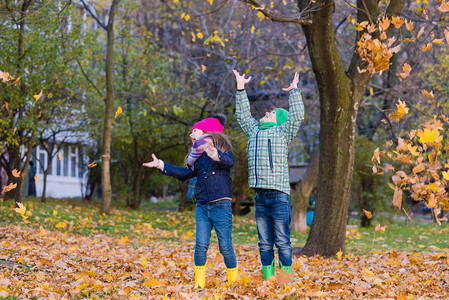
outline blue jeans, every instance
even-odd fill
[[[235,268],[237,264],[235,253],[232,244],[232,238],[231,234],[232,228],[232,217],[231,200],[223,200],[206,204],[196,204],[196,241],[194,257],[195,266],[205,266],[207,258],[207,253],[210,243],[211,231],[214,227],[218,238],[218,240],[220,253],[223,255],[225,264],[227,268]]]
[[[292,266],[292,250],[290,238],[290,232],[291,212],[289,195],[279,191],[263,189],[256,189],[255,206],[255,215],[259,240],[259,249],[262,265],[266,266],[270,265],[274,259],[274,244],[277,247],[280,260],[283,266]]]

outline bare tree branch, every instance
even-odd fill
[[[92,11],[89,7],[84,0],[80,0],[83,5],[83,6],[92,18],[96,20],[97,24],[103,28],[105,30],[107,30],[106,26],[103,23]]]

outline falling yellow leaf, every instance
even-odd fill
[[[396,74],[398,75],[403,78],[404,78],[408,77],[412,69],[409,64],[405,63],[403,67],[403,72],[401,73]]]
[[[432,49],[432,47],[433,47],[431,43],[430,42],[426,44],[421,47],[421,51],[424,52],[426,52]]]
[[[442,173],[443,177],[445,180],[449,180],[449,171],[443,171]]]
[[[187,22],[190,18],[190,15],[188,14],[186,14],[184,18]]]
[[[62,160],[63,157],[61,152],[59,151],[58,155],[58,159],[61,160]]]
[[[369,220],[370,219],[372,218],[372,213],[371,212],[364,209],[363,208],[363,212]]]
[[[18,202],[15,204],[19,207],[14,209],[16,210],[15,211],[20,214],[23,219],[25,220],[29,217],[28,216],[26,213],[26,208],[22,203]]]
[[[115,118],[117,118],[122,112],[122,110],[121,106],[118,106],[117,110],[115,114]]]
[[[13,169],[12,171],[12,175],[17,178],[20,177],[20,173],[22,173],[16,169]]]
[[[211,4],[209,5],[213,5],[213,0],[206,0]]]
[[[437,9],[442,12],[444,13],[449,11],[449,3],[444,1],[445,0],[443,0],[441,4]]]
[[[421,93],[426,96],[432,99],[434,99],[434,96],[433,91],[431,91],[429,92],[423,89],[422,91],[421,89]]]
[[[92,168],[98,165],[94,162],[91,163],[88,165],[88,168]]]
[[[417,37],[418,38],[423,34],[425,29],[423,28],[425,27],[421,27],[420,31],[418,32]]]
[[[252,26],[250,31],[252,35],[254,32],[255,28],[256,27]]]
[[[336,254],[338,262],[339,261],[341,261],[342,255],[343,253],[340,249]]]
[[[384,31],[386,31],[389,27],[391,23],[391,22],[389,18],[384,16],[379,24],[380,28]]]
[[[409,110],[406,106],[405,102],[399,99],[399,104],[396,104],[397,108],[398,109],[394,112],[389,114],[390,119],[391,119],[397,122],[401,119],[407,114]]]
[[[2,187],[2,193],[5,193],[10,191],[16,188],[17,187],[17,183],[12,183],[12,181],[9,185]]]
[[[400,188],[399,190],[396,186],[395,190],[392,203],[393,205],[394,206],[400,209],[402,204],[402,194],[403,192]]]
[[[446,29],[444,32],[445,37],[446,41],[446,43],[448,43],[449,45],[449,30]]]
[[[35,180],[35,182],[39,182],[39,178],[37,174],[34,178]]]
[[[262,21],[265,17],[265,16],[260,10],[257,14],[257,15],[259,19],[259,21]]]
[[[438,140],[440,136],[438,130],[434,128],[434,129],[429,128],[425,128],[424,130],[419,129],[417,134],[419,138],[419,142],[422,144],[424,144],[434,142]]]
[[[33,95],[34,99],[35,97],[35,102],[36,102],[42,97],[43,93],[42,89],[38,95]]]
[[[203,33],[199,32],[198,31],[197,36],[199,39],[203,39],[204,37]]]
[[[406,28],[408,31],[412,31],[414,27],[412,21],[407,21],[406,19]]]
[[[206,69],[206,66],[205,65],[201,65],[201,69],[203,73]]]

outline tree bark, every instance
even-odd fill
[[[297,232],[303,233],[307,233],[307,220],[306,216],[310,197],[316,185],[318,177],[319,165],[319,153],[317,150],[313,155],[308,167],[300,183],[298,183],[297,191],[294,194],[294,199],[292,207],[292,222],[290,226],[291,230]]]

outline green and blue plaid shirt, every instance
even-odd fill
[[[290,195],[290,190],[288,162],[288,146],[294,139],[304,118],[304,108],[302,98],[299,89],[294,89],[290,91],[289,100],[290,111],[286,122],[281,125],[262,130],[259,129],[260,123],[251,116],[249,101],[245,91],[238,91],[236,94],[236,117],[238,122],[243,130],[249,137],[247,148],[249,184],[250,188],[274,189]]]

